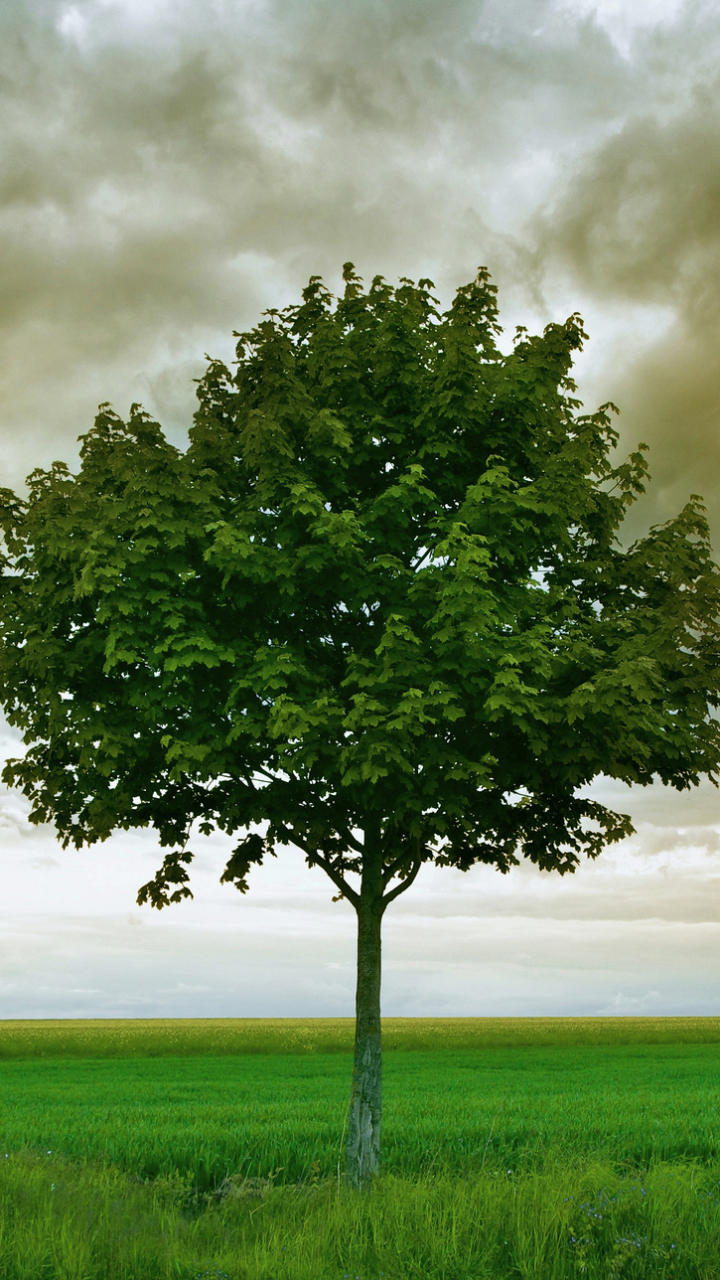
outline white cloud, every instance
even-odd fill
[[[659,991],[647,991],[643,996],[627,996],[622,992],[618,992],[612,1001],[604,1008],[598,1011],[598,1016],[639,1016],[657,1014],[662,1008],[662,997]]]
[[[57,29],[63,38],[82,49],[87,44],[88,20],[78,7],[73,5],[63,11],[57,23]]]

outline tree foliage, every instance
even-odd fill
[[[357,897],[345,874],[361,870],[365,829],[380,839],[388,900],[408,884],[424,860],[465,869],[480,861],[508,871],[520,852],[544,869],[564,872],[632,830],[628,819],[587,798],[583,789],[600,774],[643,785],[656,778],[681,789],[718,770],[718,575],[699,498],[627,549],[617,539],[628,506],[642,490],[647,471],[641,449],[617,465],[609,405],[583,415],[568,371],[585,335],[578,315],[534,338],[519,328],[511,354],[500,353],[495,290],[483,269],[442,314],[426,279],[392,288],[378,276],[366,292],[348,263],[344,297],[336,301],[314,276],[299,305],[271,311],[238,339],[236,369],[209,359],[187,449],[176,449],[139,405],[124,423],[106,403],[84,438],[77,475],[60,462],[30,475],[26,499],[2,490],[0,514],[6,542],[0,609],[0,695],[8,720],[23,731],[27,752],[6,765],[2,778],[31,798],[33,822],[54,821],[63,844],[102,842],[115,829],[153,824],[169,854],[139,898],[159,907],[188,895],[189,830],[245,832],[221,876],[245,893],[250,869],[280,842],[297,844],[352,903]]]

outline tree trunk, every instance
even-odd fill
[[[360,1188],[379,1172],[381,1115],[381,1016],[380,1012],[382,891],[382,860],[378,850],[370,848],[366,833],[360,900],[357,910],[358,924],[355,1051],[346,1158],[346,1178],[348,1186]]]

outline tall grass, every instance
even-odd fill
[[[331,1180],[294,1188],[237,1184],[234,1192],[198,1205],[180,1180],[139,1184],[117,1171],[17,1155],[0,1166],[0,1274],[7,1280],[283,1280],[550,1280],[666,1277],[671,1280],[717,1280],[720,1227],[719,1171],[659,1165],[640,1177],[595,1160],[577,1168],[563,1164],[517,1175],[485,1174],[475,1178],[405,1179],[386,1174],[365,1194],[351,1193]]]
[[[10,1280],[399,1280],[641,1280],[719,1280],[720,1266],[720,1019],[453,1020],[386,1020],[384,1084],[383,1174],[370,1190],[357,1195],[344,1188],[342,1136],[350,1085],[352,1024],[343,1020],[151,1023],[0,1024],[0,1278]]]

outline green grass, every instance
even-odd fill
[[[411,1280],[562,1280],[566,1277],[667,1277],[676,1280],[717,1280],[720,1202],[717,1179],[703,1170],[657,1166],[642,1176],[625,1177],[610,1165],[595,1161],[583,1168],[561,1166],[510,1177],[404,1179],[385,1174],[367,1194],[354,1195],[330,1181],[298,1187],[249,1187],[197,1207],[179,1183],[138,1184],[112,1168],[101,1169],[25,1156],[11,1158],[0,1171],[0,1197],[3,1229],[0,1238],[0,1274],[8,1280],[60,1277],[64,1280],[192,1280],[199,1276],[220,1280]]]
[[[368,1194],[352,1195],[343,1186],[343,1132],[351,1075],[351,1020],[0,1023],[0,1277],[44,1280],[151,1280],[166,1277],[248,1280],[403,1280],[408,1277],[436,1280],[657,1277],[718,1280],[720,1267],[720,1019],[385,1020],[383,1176]]]
[[[383,1164],[392,1173],[410,1178],[432,1167],[436,1173],[462,1176],[488,1167],[537,1168],[548,1159],[576,1160],[595,1156],[642,1165],[660,1161],[720,1159],[720,1056],[714,1045],[545,1048],[429,1051],[388,1055],[384,1068]],[[323,1177],[336,1173],[351,1079],[350,1055],[318,1054],[239,1057],[6,1061],[0,1071],[0,1155],[23,1148],[107,1162],[131,1174],[152,1178],[178,1171],[203,1190],[211,1190],[232,1172],[263,1178],[277,1170],[280,1184],[307,1178],[315,1162]]]
[[[214,1056],[260,1053],[283,1054],[353,1052],[354,1018],[276,1019],[205,1019],[7,1020],[0,1022],[0,1058],[76,1057],[95,1058]],[[438,1049],[480,1050],[495,1047],[649,1044],[720,1044],[720,1018],[667,1017],[637,1018],[382,1018],[384,1052]]]

